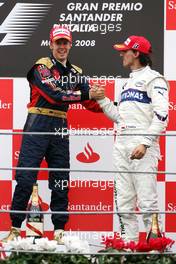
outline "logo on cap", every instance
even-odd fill
[[[133,36],[135,35],[128,37],[126,41],[124,43],[120,44],[115,44],[114,47],[116,50],[123,51],[125,51],[130,49],[134,49],[146,54],[149,54],[151,51],[151,45],[149,41],[145,38],[142,36]]]
[[[50,41],[55,41],[55,40],[63,38],[68,40],[68,41],[72,42],[72,36],[70,31],[69,28],[66,27],[61,25],[55,24],[54,25],[52,29],[51,28],[50,37]]]
[[[139,44],[137,43],[136,43],[131,47],[134,49],[138,49],[139,48]]]
[[[127,40],[123,43],[128,46],[131,41],[130,37],[129,39],[128,37]]]

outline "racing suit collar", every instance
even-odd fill
[[[134,78],[139,76],[149,69],[151,67],[147,66],[145,67],[143,67],[139,69],[135,70],[132,71],[129,76],[130,78]]]
[[[56,65],[59,70],[62,74],[67,73],[71,67],[71,65],[69,61],[67,59],[66,65],[65,67],[62,63],[55,59],[53,55],[52,56],[52,53],[50,57],[54,65]]]

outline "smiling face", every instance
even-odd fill
[[[65,63],[67,60],[69,52],[71,48],[71,44],[67,39],[61,38],[62,39],[58,39],[50,43],[50,48],[52,51],[52,53],[55,59],[63,63]]]

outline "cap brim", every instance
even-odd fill
[[[120,51],[124,51],[129,49],[130,48],[123,44],[115,44],[113,47],[114,49]]]
[[[72,42],[70,37],[65,36],[61,35],[59,36],[60,35],[56,36],[51,40],[54,41],[55,41],[59,39],[65,39],[69,41],[70,42]]]

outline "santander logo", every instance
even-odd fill
[[[77,155],[76,157],[78,161],[85,163],[92,163],[98,161],[100,158],[99,154],[94,152],[92,148],[89,143],[89,141],[84,148],[84,151],[78,154]]]

